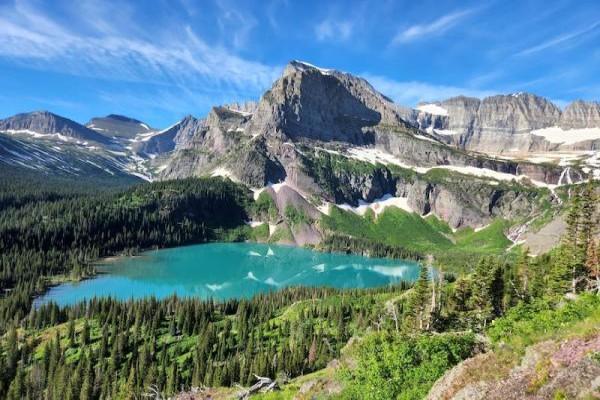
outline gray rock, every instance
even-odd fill
[[[137,135],[151,132],[155,130],[141,121],[124,116],[113,114],[111,114],[105,117],[100,117],[92,118],[85,126],[105,136],[132,139]]]
[[[447,110],[448,116],[433,115],[423,112],[406,113],[406,118],[412,125],[425,130],[444,130],[456,132],[452,135],[439,135],[439,139],[463,149],[492,153],[543,151],[550,151],[562,149],[589,150],[597,147],[598,141],[588,141],[577,146],[568,145],[564,146],[546,141],[541,137],[529,134],[533,130],[557,126],[564,129],[600,127],[600,104],[596,102],[575,101],[562,111],[550,101],[539,96],[526,93],[516,93],[518,94],[490,96],[482,100],[461,96],[433,103]]]
[[[558,125],[564,129],[600,127],[600,103],[596,102],[586,102],[581,100],[577,100],[567,106],[563,111]]]
[[[40,134],[49,135],[59,134],[64,136],[83,141],[91,141],[102,144],[111,144],[110,139],[76,122],[71,120],[46,111],[38,111],[34,112],[19,114],[0,121],[0,131],[17,131],[26,130]]]

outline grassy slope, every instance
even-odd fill
[[[333,206],[329,216],[322,217],[322,227],[330,231],[355,237],[362,237],[392,245],[400,246],[410,250],[433,254],[440,263],[454,270],[460,269],[467,262],[485,255],[495,255],[502,254],[512,243],[503,233],[508,224],[502,220],[497,220],[486,227],[476,232],[471,228],[463,228],[453,233],[447,224],[432,215],[423,218],[416,214],[393,207],[388,208],[376,218],[368,213],[363,217]]]
[[[510,311],[507,315],[495,321],[487,331],[487,335],[492,341],[492,351],[485,360],[472,370],[470,378],[473,382],[499,379],[506,376],[513,367],[519,363],[527,347],[546,340],[562,340],[566,338],[583,337],[598,334],[600,323],[600,297],[592,295],[582,295],[578,300],[562,303],[558,308],[555,301],[539,301],[533,304],[519,306]],[[380,373],[385,374],[389,380],[379,382],[382,390],[393,384],[390,378],[402,381],[398,386],[399,398],[416,398],[427,392],[444,371],[448,369],[463,357],[447,358],[457,344],[461,343],[460,335],[450,333],[435,336],[431,339],[427,336],[417,337],[416,342],[425,345],[428,353],[437,351],[439,354],[429,359],[423,358],[418,362],[411,361],[406,371],[402,360],[410,355],[410,346],[406,349],[401,348],[405,339],[395,339],[391,336],[391,342],[382,341],[382,335],[372,332],[345,349],[342,358],[342,365],[350,364],[380,371],[373,374],[376,383]],[[256,396],[257,399],[268,400],[312,399],[315,394],[320,393],[317,399],[327,399],[384,398],[385,394],[377,395],[375,386],[367,389],[364,383],[353,382],[342,367],[341,372],[329,367],[325,369],[293,379],[278,392]],[[347,386],[341,395],[326,396],[324,389]],[[420,368],[421,372],[408,382],[402,378],[405,374],[418,373]],[[360,392],[359,397],[353,392],[354,388]],[[305,393],[299,393],[303,385]],[[365,371],[359,371],[359,375],[364,375]],[[382,346],[388,350],[383,351]]]
[[[395,291],[381,292],[364,289],[353,295],[343,292],[318,299],[302,300],[283,308],[276,310],[269,320],[259,326],[264,341],[281,345],[280,330],[287,321],[292,326],[302,325],[305,313],[311,312],[317,304],[327,307],[336,304],[344,304],[353,309],[364,310],[366,316],[382,313],[386,302],[399,294]],[[78,340],[84,325],[84,318],[75,320],[76,340],[73,346],[69,345],[70,341],[67,336],[68,328],[68,322],[38,330],[34,329],[21,330],[18,335],[34,348],[34,357],[38,360],[43,358],[45,346],[53,342],[58,332],[65,356],[70,360],[79,359],[81,347]],[[163,323],[156,341],[159,347],[164,343],[170,356],[176,358],[185,375],[192,373],[183,365],[187,359],[192,357],[199,335],[186,336],[183,340],[170,335],[168,323]],[[338,322],[320,318],[312,320],[314,331],[326,336],[336,336],[339,327]],[[90,329],[90,344],[88,348],[95,351],[99,350],[102,328],[96,319],[88,319]],[[359,327],[356,320],[348,320],[344,328],[356,335],[361,335],[365,333],[363,329]],[[215,314],[215,321],[217,325],[226,324],[228,319],[233,320],[237,316],[227,316],[220,314]],[[4,337],[0,337],[0,349],[3,344]]]

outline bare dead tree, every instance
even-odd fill
[[[259,392],[267,392],[272,391],[278,388],[277,381],[267,377],[261,377],[255,374],[254,375],[257,380],[257,382],[248,389],[241,388],[243,389],[237,396],[239,400],[247,400],[250,396]]]

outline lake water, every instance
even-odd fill
[[[275,290],[287,286],[328,286],[340,288],[359,288],[379,286],[402,281],[412,281],[418,277],[419,265],[411,261],[373,258],[337,253],[324,253],[296,247],[250,243],[213,243],[150,251],[136,257],[123,257],[100,265],[96,268],[101,274],[91,279],[75,283],[67,283],[51,288],[46,294],[35,300],[36,305],[51,301],[63,305],[72,304],[87,298],[110,296],[121,299],[140,298],[147,296],[162,298],[172,295],[222,299],[237,297],[249,297],[257,293]]]

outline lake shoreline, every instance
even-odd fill
[[[33,300],[36,306],[53,300],[61,305],[74,304],[79,299],[96,297],[139,298],[150,296],[165,297],[174,293],[182,297],[214,298],[219,299],[248,298],[262,292],[277,290],[291,286],[354,288],[375,287],[405,281],[409,282],[415,279],[421,264],[413,260],[375,257],[337,252],[324,252],[317,249],[296,246],[249,242],[213,242],[160,249],[153,248],[132,256],[124,255],[104,257],[93,263],[101,269],[79,281],[61,279]],[[95,284],[94,279],[101,275],[107,275]]]

